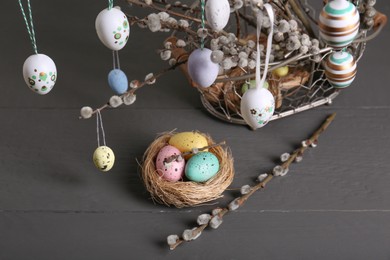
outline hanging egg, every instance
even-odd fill
[[[186,165],[185,170],[185,174],[188,179],[195,182],[206,182],[217,174],[219,170],[219,162],[217,157],[213,153],[207,152],[202,152],[195,155],[189,159]]]
[[[254,88],[246,91],[241,100],[241,114],[246,123],[253,129],[256,129],[262,127],[268,123],[272,116],[274,112],[275,106],[275,100],[272,94],[268,89],[264,88]]]
[[[116,8],[111,8],[110,10],[106,9],[102,10],[98,15],[95,22],[95,27],[99,38],[104,45],[108,48],[115,51],[122,49],[126,44],[129,38],[130,28],[128,20],[125,14],[120,10]]]
[[[216,79],[218,75],[219,69],[219,64],[213,63],[211,59],[212,50],[205,48],[202,49],[197,49],[192,52],[188,59],[188,72],[192,80],[197,83],[201,87],[206,88],[213,84]]]
[[[196,132],[182,132],[174,135],[170,138],[169,143],[171,145],[177,148],[181,153],[188,152],[192,151],[192,149],[197,148],[202,148],[208,146],[208,142],[206,138],[201,134]],[[191,155],[187,155],[184,159],[188,159],[192,156]],[[203,150],[206,151],[208,150]]]
[[[335,0],[333,1],[329,1],[324,7],[321,12],[319,19],[320,37],[330,46],[337,48],[342,48],[350,44],[358,34],[359,27],[360,21],[359,13],[356,8],[354,4],[346,0]]]
[[[118,69],[112,69],[108,75],[108,83],[110,87],[116,94],[120,95],[126,92],[128,88],[128,80],[126,75],[122,70]]]
[[[166,145],[168,146],[163,147],[159,152],[156,159],[156,169],[159,175],[164,179],[168,181],[175,182],[180,180],[183,176],[184,172],[185,162],[183,158],[180,160],[177,159],[170,162],[166,162],[173,156],[180,155],[181,153],[178,149],[170,145]]]
[[[30,88],[33,91],[41,95],[45,95],[45,94],[49,93],[54,86],[57,79],[57,73],[56,66],[53,60],[48,56],[44,54],[34,54],[29,56],[24,63],[23,68],[23,76],[26,83]]]
[[[93,161],[96,167],[100,170],[105,172],[110,170],[113,166],[115,161],[115,156],[113,152],[109,147],[105,146],[99,146],[95,151],[93,155]]]
[[[340,52],[335,52],[329,55],[324,65],[325,69],[325,74],[329,82],[336,88],[344,88],[349,86],[353,81],[356,75],[357,71],[357,66],[355,61],[353,57],[350,53],[343,51],[338,51]]]
[[[210,27],[215,31],[221,31],[227,24],[229,20],[230,14],[230,5],[228,1],[229,0],[208,0],[206,3],[205,8],[205,12],[207,21]]]
[[[241,93],[243,94],[250,88],[255,88],[256,86],[256,80],[250,80],[250,81],[243,84],[241,88]],[[264,82],[263,87],[264,88],[268,89],[269,87],[269,86],[268,82]]]

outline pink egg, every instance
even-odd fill
[[[171,162],[167,162],[167,158],[168,159],[172,156],[176,155],[180,155],[181,153],[178,149],[173,146],[169,145],[168,145],[164,147],[159,151],[159,152],[156,159],[156,168],[159,175],[164,179],[168,181],[174,182],[179,180],[182,179],[184,172],[185,163],[184,159],[180,160],[181,161],[175,160]]]

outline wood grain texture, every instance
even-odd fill
[[[33,3],[38,48],[56,61],[60,79],[49,96],[37,96],[25,87],[21,71],[23,62],[31,52],[26,31],[16,2],[6,1],[0,10],[0,24],[13,26],[1,26],[0,30],[6,37],[0,43],[0,70],[1,76],[0,123],[0,259],[164,259],[329,259],[390,259],[390,225],[390,166],[388,162],[390,146],[390,104],[388,83],[390,79],[388,71],[390,31],[387,26],[381,36],[368,44],[366,54],[359,63],[358,75],[353,85],[341,94],[331,106],[326,106],[273,122],[254,133],[245,127],[228,124],[213,118],[202,108],[197,91],[189,86],[184,76],[178,70],[164,77],[155,85],[140,90],[134,106],[104,111],[103,116],[108,145],[114,149],[117,160],[113,170],[107,174],[100,173],[94,167],[91,158],[96,145],[96,120],[78,120],[79,110],[83,105],[98,106],[107,101],[111,93],[106,81],[107,73],[111,66],[111,54],[99,41],[94,30],[94,20],[98,12],[105,7],[106,1],[99,4],[94,1],[56,1],[46,4]],[[336,111],[337,119],[320,139],[318,148],[308,151],[301,164],[294,164],[287,176],[277,179],[247,202],[243,208],[227,217],[218,231],[207,231],[199,240],[170,252],[165,244],[165,236],[192,227],[197,216],[212,209],[211,205],[181,210],[153,204],[140,179],[137,161],[158,133],[177,128],[179,132],[196,129],[208,133],[217,141],[227,140],[235,159],[236,176],[231,188],[219,202],[223,206],[238,194],[236,188],[252,183],[258,174],[271,170],[281,153],[291,151],[317,127],[327,115]],[[153,50],[160,48],[165,35],[147,32],[134,27],[127,47],[121,53],[121,66],[130,78],[142,79],[146,74],[166,66]],[[390,5],[381,0],[376,9],[388,14]],[[51,11],[57,15],[47,15]]]

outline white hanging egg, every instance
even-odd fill
[[[206,3],[205,8],[205,12],[207,21],[210,27],[215,31],[221,31],[227,24],[229,20],[230,14],[230,6],[228,0],[208,0]]]
[[[45,94],[49,93],[54,86],[57,79],[57,73],[56,66],[53,60],[48,56],[44,54],[34,54],[29,56],[24,63],[23,68],[23,76],[26,83],[30,88],[33,91],[41,95],[45,95]]]
[[[192,80],[196,82],[200,87],[206,88],[213,84],[216,79],[218,75],[219,69],[219,64],[213,63],[211,59],[212,50],[205,48],[202,49],[197,49],[192,52],[188,59],[188,72]]]
[[[357,66],[355,61],[353,57],[350,53],[344,51],[340,51],[331,54],[327,59],[324,65],[325,69],[325,74],[328,80],[332,85],[333,87],[338,88],[344,88],[349,86],[353,81],[356,75],[357,71]]]
[[[245,121],[252,129],[256,129],[262,127],[268,123],[272,116],[274,112],[275,106],[275,100],[272,94],[268,89],[264,88],[253,88],[246,91],[242,97],[241,102],[241,115]]]
[[[358,13],[357,9],[354,4],[346,0],[336,0],[332,1],[329,1],[324,7],[321,12],[319,19],[320,37],[330,46],[337,48],[342,48],[350,44],[358,34],[360,22],[359,11]]]
[[[100,170],[105,172],[110,170],[113,166],[115,161],[115,156],[111,148],[110,148],[106,146],[99,146],[95,151],[93,155],[93,161],[96,167]]]
[[[129,38],[130,28],[128,20],[125,14],[120,10],[116,8],[111,8],[110,10],[106,9],[102,10],[98,15],[95,22],[95,25],[98,36],[102,43],[108,48],[116,51],[122,49],[126,44]]]

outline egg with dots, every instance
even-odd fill
[[[195,182],[206,182],[217,174],[219,170],[219,162],[217,157],[213,153],[209,152],[202,152],[195,155],[189,159],[186,165],[185,170],[185,174],[188,179]]]
[[[343,51],[338,51],[340,52],[335,52],[329,55],[324,65],[325,69],[325,74],[329,82],[333,87],[338,88],[344,88],[348,87],[352,83],[355,78],[357,71],[357,66],[355,61],[353,57],[350,53]]]
[[[230,5],[228,0],[208,0],[206,3],[205,8],[205,12],[207,21],[209,26],[215,31],[221,31],[227,24],[229,20],[230,14]]]
[[[51,91],[55,84],[57,79],[57,71],[56,66],[53,60],[48,56],[44,54],[34,54],[29,56],[24,63],[23,68],[23,76],[26,83],[32,91],[41,95],[45,95]]]
[[[193,150],[191,149],[197,149],[205,147],[209,145],[207,139],[201,134],[197,132],[182,132],[174,135],[170,138],[169,143],[171,145],[175,147],[182,153],[189,152]],[[192,155],[190,154],[185,156],[183,157],[188,160]],[[202,151],[209,151],[206,149]]]
[[[111,148],[110,148],[106,146],[99,146],[95,151],[93,155],[93,161],[96,167],[100,170],[105,172],[110,170],[113,166],[115,161],[115,156]]]
[[[95,21],[95,27],[99,38],[104,45],[108,48],[115,51],[122,49],[126,44],[128,40],[130,32],[130,28],[128,20],[126,16],[122,11],[117,8],[112,8],[110,9],[106,8],[99,13]]]
[[[329,45],[335,48],[342,48],[350,44],[354,40],[357,35],[359,30],[360,20],[359,12],[358,11],[354,4],[346,0],[336,0],[332,1],[329,1],[323,8],[320,14],[319,19],[320,37]]]
[[[184,158],[178,157],[181,153],[178,149],[173,146],[167,145],[162,148],[159,152],[156,158],[156,169],[158,174],[164,179],[171,182],[176,182],[183,178],[185,163]]]
[[[218,75],[219,69],[219,65],[212,62],[211,58],[212,50],[205,48],[201,49],[197,49],[193,51],[190,55],[188,59],[188,73],[191,79],[198,85],[203,88],[206,88],[212,85],[216,79]]]

